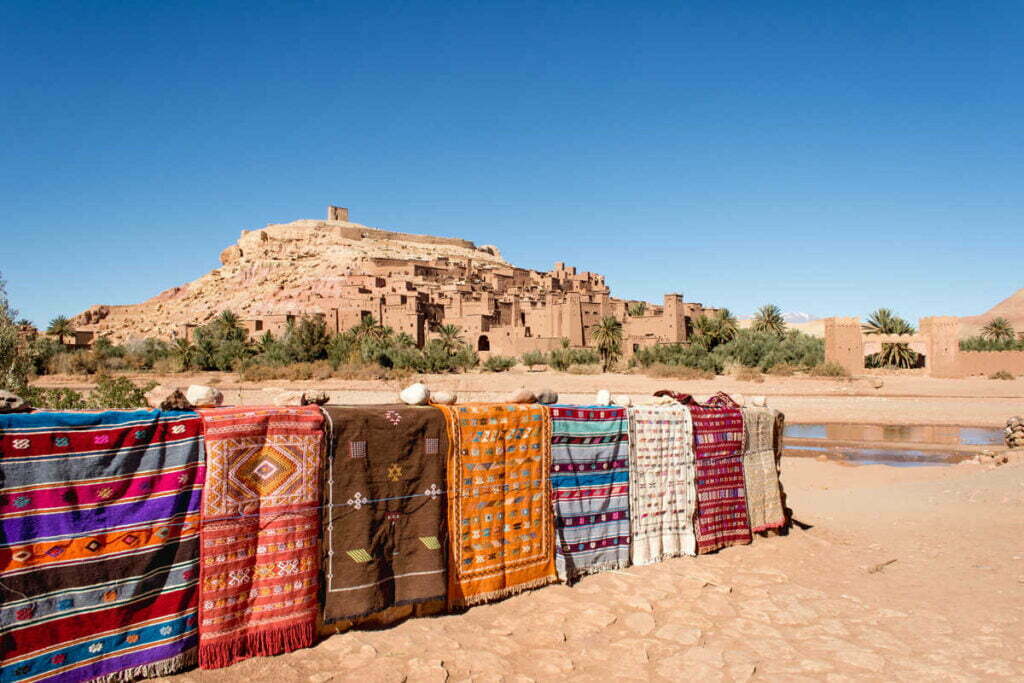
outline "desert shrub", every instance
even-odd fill
[[[839,364],[833,361],[828,361],[815,365],[809,372],[810,375],[820,377],[827,377],[842,378],[850,376],[845,368]]]
[[[86,375],[95,374],[98,368],[95,356],[84,349],[75,351],[65,351],[57,354],[51,358],[48,364],[48,374]]]
[[[87,407],[91,409],[126,409],[147,407],[145,393],[157,385],[151,382],[145,387],[139,387],[125,377],[114,378],[101,374],[97,379],[97,386],[90,394],[87,401]]]
[[[37,338],[28,345],[27,354],[33,372],[38,375],[46,374],[50,369],[51,362],[57,355],[65,352],[65,348],[57,339],[47,336]]]
[[[142,370],[155,369],[156,363],[172,357],[173,353],[171,345],[167,341],[151,338],[147,338],[141,341],[129,343],[124,346],[124,358],[128,366],[132,368]]]
[[[990,374],[988,378],[994,380],[1011,380],[1015,379],[1014,375],[1008,371],[1004,370],[1000,370],[991,374]]]
[[[534,350],[524,353],[521,357],[522,364],[526,366],[541,365],[545,365],[547,362],[547,357],[543,352]]]
[[[682,365],[672,365],[661,363],[657,363],[643,369],[643,373],[650,377],[692,380],[703,379],[715,379],[715,372]]]
[[[281,371],[281,367],[265,365],[257,363],[246,363],[239,370],[239,380],[249,382],[262,382],[279,378]]]
[[[668,344],[644,348],[637,351],[634,356],[633,363],[645,368],[655,365],[681,366],[700,370],[714,374],[722,374],[724,364],[721,357],[710,353],[700,345]]]
[[[359,348],[354,336],[348,333],[344,333],[333,336],[329,341],[327,347],[327,357],[330,363],[336,368],[347,364],[351,364],[359,358]]]
[[[566,371],[570,374],[577,375],[586,375],[601,374],[602,368],[600,364],[573,364],[568,367]]]
[[[164,374],[170,374],[183,372],[184,369],[180,358],[170,357],[160,358],[153,362],[152,369],[155,373]]]
[[[587,349],[574,349],[563,346],[562,348],[551,351],[547,356],[547,364],[556,370],[561,371],[566,371],[571,365],[588,365],[599,363],[601,359],[597,352]]]
[[[766,373],[773,376],[777,376],[786,377],[794,375],[798,368],[795,366],[785,362],[781,362],[773,365],[766,370]]]
[[[959,345],[961,351],[997,351],[1024,350],[1024,338],[1010,339],[996,339],[986,338],[979,335],[970,337],[960,340]]]
[[[313,379],[313,363],[293,363],[282,369],[286,372],[286,378],[290,380],[309,380]]]
[[[515,358],[497,355],[494,355],[483,362],[483,369],[493,372],[501,372],[508,371],[516,365],[516,361]]]
[[[739,381],[748,382],[762,383],[765,381],[764,376],[760,371],[753,367],[739,366],[734,373],[735,378]]]
[[[58,388],[48,389],[36,387],[27,387],[22,392],[22,398],[34,408],[53,410],[79,410],[87,408],[87,404],[81,393],[68,388]]]
[[[18,315],[16,310],[11,307],[7,298],[6,289],[6,281],[0,275],[0,388],[12,391],[16,393],[24,392],[27,387],[28,376],[31,370],[31,364],[14,322]]]

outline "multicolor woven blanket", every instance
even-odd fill
[[[696,544],[693,521],[696,510],[695,471],[691,417],[688,410],[681,405],[635,406],[629,409],[630,471],[630,487],[629,491],[632,546],[632,563],[638,565],[650,564],[677,555],[694,555]]]
[[[445,415],[451,445],[448,468],[450,550],[448,599],[451,606],[465,606],[501,598],[529,588],[542,586],[557,580],[554,557],[553,516],[550,493],[551,425],[548,409],[544,406],[523,404],[467,404],[454,406],[437,406]]]
[[[325,444],[322,413],[317,406],[302,407],[209,409],[201,411],[207,450],[207,477],[203,495],[201,541],[200,634],[199,663],[202,668],[223,667],[250,656],[271,655],[312,645],[316,635],[321,493]]]
[[[447,510],[445,471],[448,445],[444,416],[435,408],[400,405],[326,407],[333,429],[333,451],[325,487],[325,497],[329,508],[324,520],[326,549],[324,621],[328,623],[362,616],[396,606],[446,598],[447,587],[444,521]]]
[[[784,418],[779,411],[768,408],[742,407],[744,426],[744,446],[743,461],[747,508],[751,529],[755,532],[784,527],[787,521],[782,499],[779,477],[779,456],[781,452],[780,442]]]
[[[718,393],[705,404],[691,403],[687,406],[691,412],[694,432],[694,450],[696,458],[697,522],[697,549],[700,554],[708,553],[730,545],[750,543],[752,538],[746,505],[742,451],[743,443],[743,416],[739,407],[727,395]]]
[[[556,566],[559,579],[570,582],[585,574],[628,566],[630,553],[628,416],[624,407],[551,406],[552,432],[552,460],[551,481],[556,527]]]
[[[2,681],[40,681],[123,680],[172,674],[195,664],[196,654],[199,506],[204,472],[199,418],[193,413],[149,411],[0,415],[0,641]]]

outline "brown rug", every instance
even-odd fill
[[[328,406],[324,408],[333,426],[333,451],[325,483],[325,498],[329,507],[325,520],[325,595],[323,620],[326,624],[353,619],[401,605],[444,599],[447,585],[444,525],[447,502],[445,490],[445,460],[449,451],[444,416],[435,408],[398,405],[372,406]]]

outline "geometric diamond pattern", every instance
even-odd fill
[[[207,481],[217,483],[204,489],[203,507],[206,514],[213,515],[244,513],[246,504],[258,502],[261,507],[301,504],[319,499],[319,483],[315,474],[314,462],[308,454],[318,452],[319,441],[316,435],[271,434],[255,437],[238,437],[207,442]]]

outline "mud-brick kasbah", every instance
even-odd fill
[[[591,329],[608,315],[623,322],[625,356],[652,345],[688,341],[695,318],[715,312],[676,293],[665,294],[661,305],[647,304],[638,311],[636,302],[613,298],[603,276],[558,262],[547,273],[516,267],[504,261],[497,246],[478,246],[467,240],[378,230],[349,221],[346,207],[329,206],[326,220],[301,220],[243,232],[239,241],[221,252],[221,267],[188,284],[172,288],[143,303],[123,306],[96,305],[75,317],[76,345],[86,347],[100,334],[118,343],[147,337],[191,339],[192,330],[227,309],[236,313],[252,338],[282,334],[292,322],[304,316],[322,317],[331,333],[345,331],[369,315],[396,331],[410,335],[421,347],[442,325],[453,324],[461,328],[462,337],[484,356],[491,354],[515,355],[558,348],[566,339],[572,348],[592,347]]]

